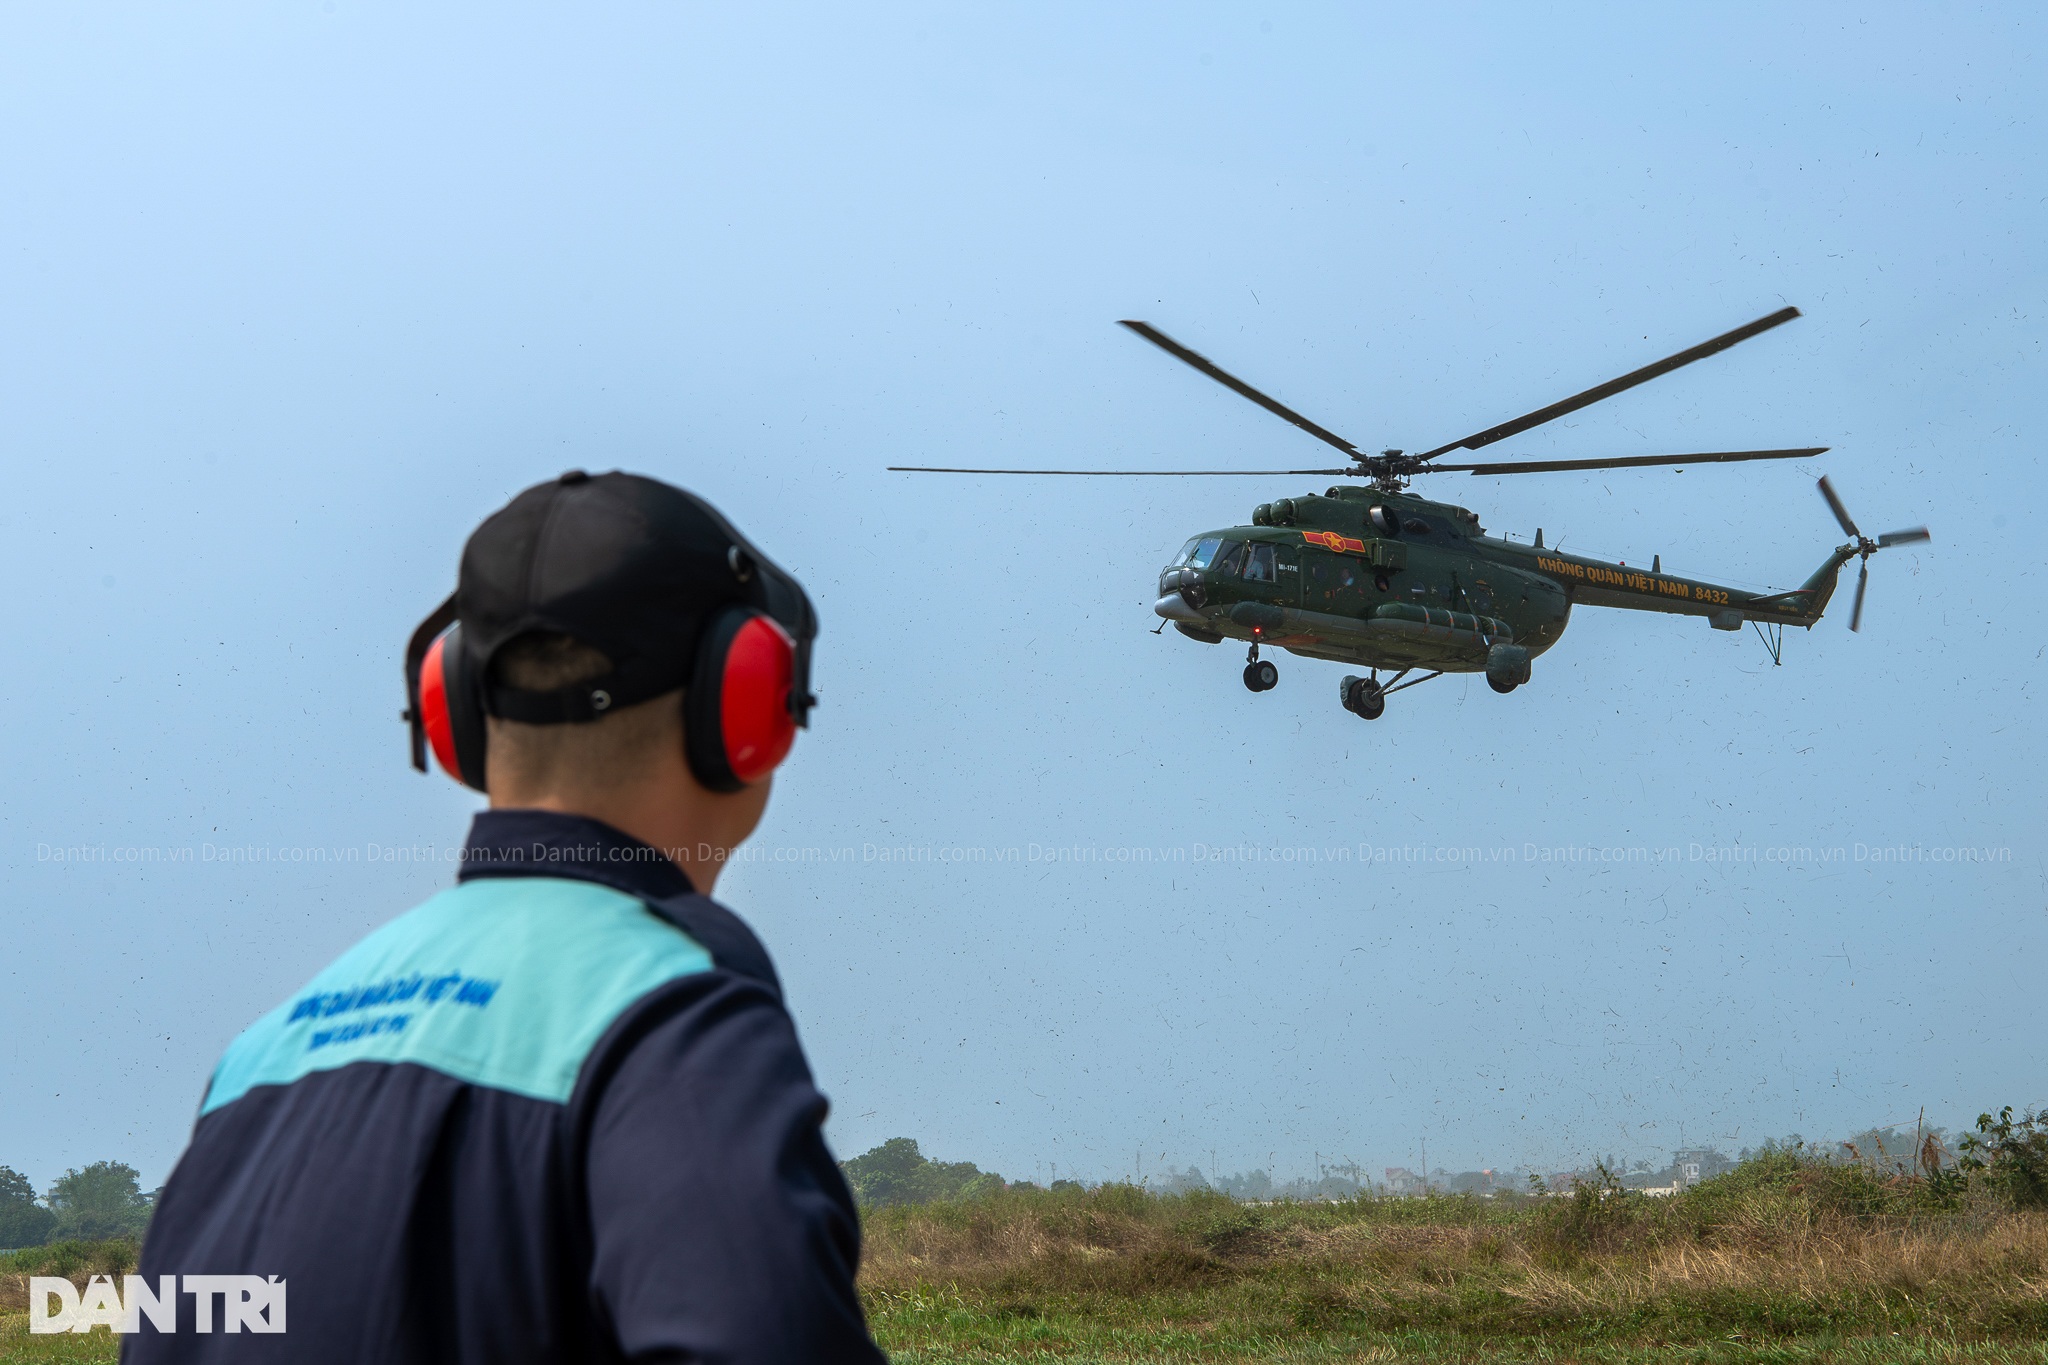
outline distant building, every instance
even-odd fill
[[[1495,1173],[1491,1168],[1481,1170],[1460,1172],[1441,1182],[1443,1187],[1454,1193],[1488,1196],[1495,1191]]]
[[[1627,1187],[1652,1196],[1674,1195],[1733,1169],[1737,1163],[1719,1151],[1709,1148],[1691,1148],[1675,1152],[1671,1163],[1661,1171],[1651,1171],[1645,1163],[1630,1172],[1624,1182]]]
[[[1384,1168],[1386,1192],[1392,1195],[1420,1195],[1425,1192],[1426,1184],[1422,1176],[1405,1167]]]
[[[1689,1187],[1732,1170],[1737,1163],[1723,1153],[1711,1148],[1681,1149],[1674,1153],[1673,1164],[1674,1174],[1681,1185]]]

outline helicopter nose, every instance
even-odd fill
[[[1196,625],[1206,625],[1203,617],[1187,602],[1180,590],[1162,594],[1153,605],[1155,614],[1167,620]]]
[[[1177,593],[1189,608],[1198,609],[1206,604],[1206,587],[1201,572],[1192,568],[1170,567],[1162,572],[1158,585],[1158,592],[1162,597]]]

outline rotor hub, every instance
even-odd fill
[[[1359,475],[1370,479],[1375,488],[1383,492],[1393,493],[1402,491],[1413,476],[1427,470],[1426,462],[1397,448],[1388,448],[1375,455],[1357,454],[1353,457],[1357,464]]]

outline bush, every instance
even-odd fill
[[[1978,1132],[1963,1137],[1959,1165],[1968,1173],[1981,1177],[1986,1184],[2017,1208],[2048,1208],[2048,1114],[2030,1111],[2015,1121],[2012,1106],[2006,1106],[1997,1117],[1982,1113],[1977,1120]]]
[[[68,1278],[80,1286],[91,1275],[121,1276],[135,1271],[139,1247],[128,1239],[99,1242],[62,1241],[0,1255],[0,1313],[23,1313],[29,1311],[29,1278],[43,1276]],[[0,1361],[17,1359],[0,1348]]]
[[[137,1263],[139,1244],[127,1239],[111,1239],[100,1241],[66,1240],[16,1251],[0,1257],[0,1273],[23,1275],[77,1277],[98,1274],[118,1276],[133,1272]]]
[[[1538,1210],[1533,1242],[1552,1264],[1569,1264],[1587,1253],[1611,1249],[1625,1242],[1652,1217],[1647,1197],[1623,1188],[1618,1177],[1603,1165],[1596,1165],[1593,1179],[1575,1181],[1570,1195],[1549,1201]]]

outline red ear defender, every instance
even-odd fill
[[[755,614],[741,627],[728,649],[721,699],[723,738],[730,768],[743,784],[758,781],[780,764],[792,747],[796,728],[789,701],[794,678],[793,643],[781,627],[767,617]]]
[[[789,754],[797,726],[791,703],[796,673],[794,644],[789,634],[770,618],[746,607],[727,608],[714,620],[701,646],[686,701],[686,748],[691,768],[700,782],[714,790],[730,792],[765,778]]]
[[[475,669],[463,645],[460,625],[433,637],[409,678],[414,699],[415,766],[425,771],[425,755],[420,749],[429,746],[442,771],[477,791],[485,791],[485,722],[481,696],[474,677]]]
[[[444,669],[444,655],[448,637],[444,635],[434,640],[424,661],[419,684],[419,700],[421,719],[434,756],[443,771],[452,775],[460,773],[460,766],[456,755],[451,718],[449,714]]]

